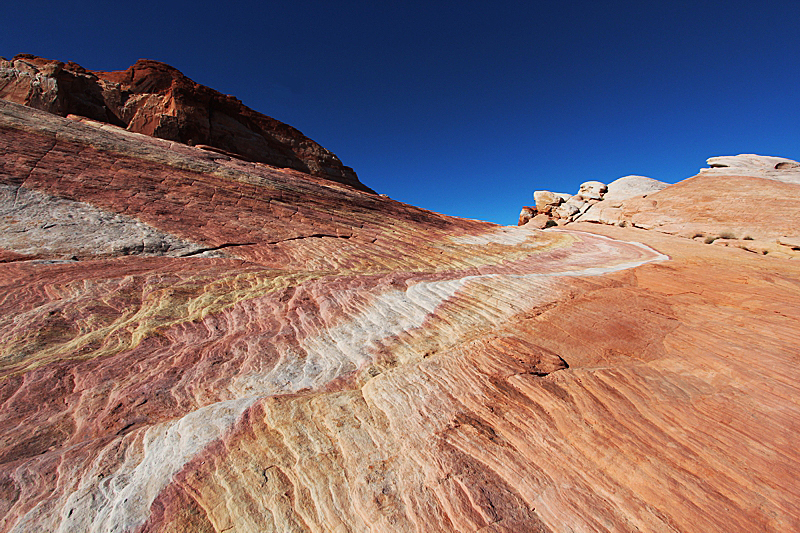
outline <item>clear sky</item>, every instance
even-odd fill
[[[91,70],[122,70],[141,57],[171,64],[194,80],[241,99],[247,106],[290,124],[338,155],[367,185],[398,200],[448,214],[515,225],[520,208],[531,203],[536,188],[574,193],[582,181],[596,179],[607,183],[626,174],[641,174],[672,183],[693,175],[710,156],[755,153],[800,159],[800,54],[800,1],[615,1],[375,2],[295,1],[224,2],[190,1],[12,3],[3,7],[0,55],[8,58],[22,52],[77,63]]]

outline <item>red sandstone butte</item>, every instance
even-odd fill
[[[206,145],[235,155],[244,159],[297,170],[367,190],[350,167],[344,166],[336,156],[291,126],[252,110],[237,99],[196,83],[171,66],[157,61],[141,59],[125,71],[105,72],[88,70],[72,62],[65,63],[21,53],[9,61],[0,59],[0,98],[64,116],[71,114],[119,126],[131,131],[192,145]]]
[[[298,170],[282,168],[146,135],[92,119],[74,120],[0,99],[0,531],[153,532],[337,532],[739,532],[800,530],[800,405],[800,263],[775,254],[718,246],[652,230],[582,223],[546,230],[495,225],[437,214]]]

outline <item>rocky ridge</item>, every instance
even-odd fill
[[[701,243],[653,229],[576,222],[542,231],[531,226],[505,227],[433,213],[304,172],[255,162],[84,118],[77,121],[0,99],[0,411],[0,531],[222,532],[385,531],[513,533],[587,531],[790,531],[800,529],[797,480],[800,470],[798,384],[800,380],[800,262]],[[617,187],[586,188],[587,203],[600,206]]]
[[[694,239],[709,244],[731,246],[763,255],[772,254],[782,257],[800,257],[796,244],[800,230],[800,209],[794,199],[800,192],[800,163],[785,158],[744,154],[736,156],[714,157],[708,159],[709,168],[702,169],[698,175],[672,185],[642,176],[625,176],[606,185],[597,181],[585,182],[575,196],[539,191],[534,192],[536,207],[523,207],[518,224],[541,228],[558,225],[563,226],[576,222],[585,222],[642,228]]]
[[[10,60],[0,59],[0,98],[63,116],[73,115],[117,126],[135,132],[192,145],[238,158],[297,170],[343,183],[364,190],[370,190],[360,183],[353,169],[343,165],[335,155],[287,124],[253,111],[237,99],[196,83],[171,66],[152,60],[140,60],[124,71],[106,72],[88,70],[74,63],[50,60],[21,53]]]

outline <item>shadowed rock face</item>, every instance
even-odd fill
[[[800,528],[797,506],[799,393],[800,268],[796,263],[632,228],[581,224],[555,230],[509,228],[432,213],[300,172],[264,165],[90,121],[75,121],[0,100],[0,248],[0,531],[444,531],[523,532],[573,531],[791,531]]]
[[[130,131],[192,145],[199,145],[244,159],[297,170],[350,185],[361,190],[371,190],[360,183],[353,169],[343,165],[336,156],[292,127],[250,109],[236,99],[194,82],[169,65],[151,60],[139,60],[125,71],[111,72],[90,71],[72,62],[65,63],[23,54],[8,61],[0,59],[0,98],[64,116],[71,114],[122,127]]]

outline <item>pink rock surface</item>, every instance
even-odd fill
[[[587,224],[546,231],[489,224],[439,215],[320,178],[102,125],[75,121],[0,100],[0,177],[3,224],[0,249],[0,531],[457,531],[510,532],[587,531],[798,531],[800,409],[796,401],[800,379],[800,264],[644,230]],[[31,245],[42,230],[59,236],[55,244]],[[142,247],[129,245],[141,234]]]

